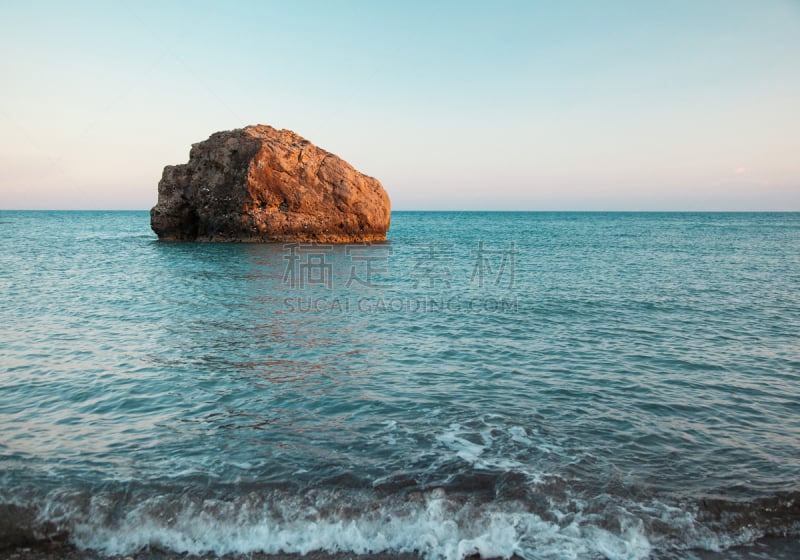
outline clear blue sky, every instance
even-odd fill
[[[186,162],[190,144],[207,138],[212,132],[260,123],[289,128],[383,181],[396,209],[654,210],[800,210],[800,0],[778,0],[435,2],[300,1],[208,2],[49,2],[0,0],[0,208],[73,208],[146,209],[154,204],[163,165]]]

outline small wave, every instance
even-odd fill
[[[75,546],[111,555],[127,555],[149,546],[196,555],[262,552],[306,554],[316,550],[362,554],[385,552],[394,554],[415,553],[432,560],[456,560],[475,555],[483,557],[590,558],[600,556],[616,559],[642,559],[648,557],[651,548],[641,523],[624,523],[616,533],[576,517],[564,523],[546,521],[516,502],[476,502],[473,498],[449,494],[441,489],[409,493],[404,497],[377,499],[374,494],[316,490],[300,496],[279,492],[232,497],[228,499],[156,495],[128,501],[122,511],[120,495],[53,494],[35,513],[26,515],[28,524],[34,516],[38,525],[5,527],[5,531],[46,538],[65,531]]]

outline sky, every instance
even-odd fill
[[[434,2],[330,1],[218,1],[56,2],[0,0],[0,209],[148,209],[155,204],[163,166],[187,162],[190,146],[216,132],[260,123],[290,129],[382,181],[396,210],[782,210],[800,211],[800,0],[540,1]]]

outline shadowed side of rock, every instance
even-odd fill
[[[171,241],[317,242],[338,243],[378,241],[385,239],[390,219],[390,201],[380,182],[359,172],[342,159],[316,146],[293,132],[259,125],[231,131],[215,133],[208,140],[193,145],[188,163],[165,167],[158,189],[158,202],[151,212],[151,226],[161,240]]]

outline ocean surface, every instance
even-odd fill
[[[2,212],[0,216],[0,514],[0,536],[65,534],[77,547],[126,555],[150,545],[177,552],[416,552],[428,560],[457,560],[470,555],[554,559],[794,558],[800,556],[800,213],[486,213],[394,212],[387,243],[357,246],[161,243],[150,230],[148,212]]]

